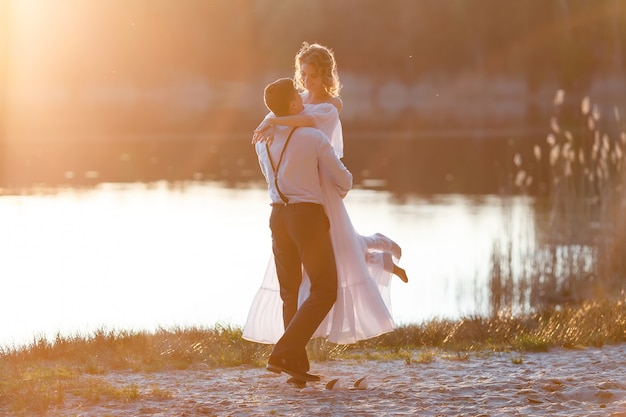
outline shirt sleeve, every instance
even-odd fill
[[[342,128],[337,108],[332,103],[320,103],[322,104],[309,105],[305,106],[306,112],[313,120],[315,127],[322,131],[327,136],[331,143],[335,152],[339,158],[343,158],[343,145]]]
[[[342,198],[349,192],[352,187],[353,176],[335,153],[329,141],[322,137],[323,140],[320,141],[319,156],[320,165],[328,172],[337,186],[339,193]]]
[[[269,184],[269,177],[270,173],[266,171],[266,164],[264,164],[264,160],[268,158],[267,157],[265,149],[265,145],[258,142],[255,146],[259,164],[262,173],[265,178],[267,183]]]
[[[307,113],[313,120],[316,128],[320,129],[328,136],[330,131],[331,133],[337,124],[339,119],[339,115],[336,107],[329,103],[321,103],[323,104],[312,105],[307,108]]]

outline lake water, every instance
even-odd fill
[[[244,324],[253,297],[261,282],[271,252],[268,219],[270,209],[266,190],[261,187],[228,189],[218,184],[195,182],[174,185],[162,182],[150,184],[103,184],[91,189],[64,189],[47,192],[0,196],[0,252],[3,260],[0,266],[3,287],[0,306],[0,346],[28,343],[38,336],[88,334],[100,328],[114,330],[152,330],[164,327],[212,326],[218,323],[240,326]],[[487,281],[492,243],[511,227],[522,227],[532,217],[529,200],[520,197],[508,200],[490,196],[477,198],[455,195],[428,198],[408,197],[398,202],[385,191],[353,190],[345,200],[356,229],[362,234],[383,233],[398,242],[404,250],[400,265],[406,269],[410,280],[408,284],[395,279],[391,288],[394,319],[400,324],[417,323],[434,318],[456,318],[463,315],[487,313],[488,309]]]

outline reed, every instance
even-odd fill
[[[603,120],[599,107],[587,97],[582,98],[578,111],[572,112],[572,106],[565,106],[565,92],[558,91],[554,100],[555,114],[550,123],[550,132],[543,143],[534,144],[531,151],[515,154],[513,161],[515,167],[514,184],[524,195],[535,194],[536,217],[524,236],[509,231],[507,238],[493,243],[490,278],[491,311],[494,315],[504,311],[511,313],[528,313],[550,307],[568,304],[578,304],[585,300],[600,299],[615,299],[625,287],[626,271],[626,189],[626,153],[626,131],[617,107],[613,108],[611,117]]]

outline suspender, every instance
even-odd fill
[[[275,168],[267,142],[265,143],[266,149],[269,159],[274,175],[274,183],[280,197],[286,206],[289,202],[288,198],[282,193],[278,185],[278,171],[283,158],[284,153],[293,133],[297,128],[296,126],[289,134],[285,143],[282,149],[278,163]]]

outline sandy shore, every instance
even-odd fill
[[[312,364],[311,372],[322,374],[322,381],[301,389],[285,383],[287,377],[256,368],[198,369],[152,373],[115,373],[89,378],[102,378],[114,385],[137,384],[142,394],[139,400],[127,403],[101,402],[97,406],[79,403],[77,399],[66,398],[64,408],[51,410],[47,416],[308,416],[620,416],[626,417],[626,344],[573,350],[555,349],[545,353],[526,353],[519,364],[512,360],[521,356],[517,353],[475,354],[466,359],[442,355],[434,357],[430,364],[401,361],[336,361]],[[368,375],[366,390],[347,389],[357,378]],[[339,382],[332,391],[325,388],[326,382],[339,377]]]

